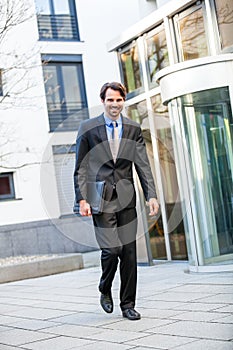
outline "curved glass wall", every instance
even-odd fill
[[[217,261],[216,258],[222,255],[230,254],[228,259],[232,258],[233,248],[233,121],[228,88],[224,87],[188,94],[177,99],[180,104],[179,122],[183,125],[184,136],[183,140],[190,156],[185,160],[190,163],[183,166],[190,168],[190,175],[192,179],[193,187],[193,194],[195,205],[197,223],[195,229],[195,234],[201,245],[199,253],[204,256],[198,258],[206,264]],[[182,173],[182,168],[178,170]]]

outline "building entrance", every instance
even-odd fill
[[[189,150],[192,173],[194,185],[194,192],[199,220],[199,227],[204,258],[207,259],[220,255],[233,253],[233,123],[228,88],[219,88],[195,93],[182,97],[184,131],[185,129],[187,144]]]

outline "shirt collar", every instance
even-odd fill
[[[104,117],[106,125],[109,126],[111,125],[113,120],[112,120],[109,118],[104,114]],[[119,126],[120,123],[121,125],[122,123],[122,119],[120,115],[118,119],[116,119],[116,120]]]

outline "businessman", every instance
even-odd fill
[[[82,122],[78,132],[76,146],[76,161],[74,173],[74,183],[76,199],[79,209],[79,213],[83,216],[92,216],[97,241],[101,250],[101,262],[102,272],[99,283],[100,303],[105,312],[109,313],[113,312],[113,302],[111,288],[118,265],[120,261],[120,306],[123,316],[130,320],[139,320],[142,316],[135,309],[137,274],[136,239],[137,226],[136,197],[133,175],[133,164],[139,177],[145,198],[150,208],[150,216],[157,215],[159,207],[153,179],[140,126],[139,124],[123,116],[122,112],[126,96],[126,89],[121,83],[111,82],[103,85],[100,91],[100,97],[104,111],[101,115]],[[105,184],[103,202],[103,207],[101,213],[94,212],[88,196],[87,187],[87,182],[99,182],[103,180]]]

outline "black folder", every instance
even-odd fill
[[[87,182],[87,200],[91,207],[92,214],[100,214],[103,212],[103,208],[105,191],[105,181],[100,181],[96,182]]]

